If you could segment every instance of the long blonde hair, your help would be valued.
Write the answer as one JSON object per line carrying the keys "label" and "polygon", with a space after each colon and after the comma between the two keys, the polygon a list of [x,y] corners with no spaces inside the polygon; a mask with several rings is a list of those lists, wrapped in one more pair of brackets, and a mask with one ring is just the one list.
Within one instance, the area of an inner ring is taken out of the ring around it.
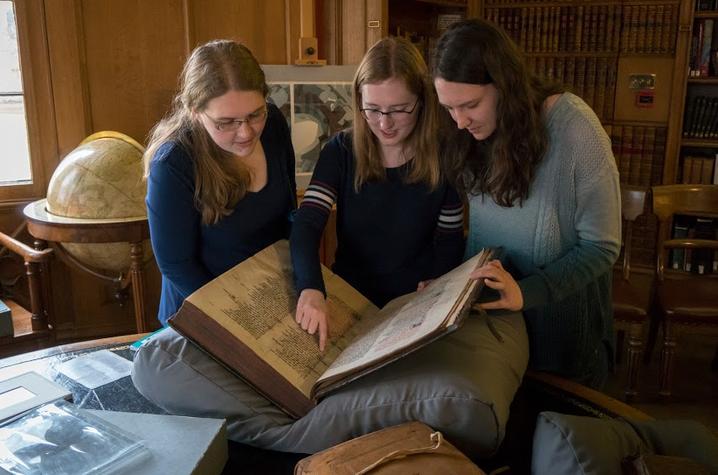
{"label": "long blonde hair", "polygon": [[231,154],[220,148],[213,140],[195,114],[204,110],[209,101],[232,90],[256,91],[266,97],[268,93],[264,73],[249,49],[240,43],[230,40],[214,40],[196,48],[185,63],[180,80],[179,92],[174,98],[171,110],[150,132],[149,143],[143,158],[146,178],[149,174],[150,163],[160,146],[169,141],[183,147],[193,162],[195,174],[195,188],[194,197],[195,205],[201,213],[203,224],[215,224],[222,218],[229,215],[238,202],[246,195],[250,182],[250,174],[248,168],[236,164],[232,165],[230,160]]}
{"label": "long blonde hair", "polygon": [[402,79],[410,92],[418,96],[417,113],[417,122],[412,132],[406,139],[405,147],[412,149],[415,157],[409,163],[409,172],[406,179],[409,183],[426,182],[432,189],[437,186],[441,178],[439,158],[438,103],[427,66],[418,50],[407,39],[391,37],[379,41],[371,47],[364,56],[356,72],[353,83],[354,109],[353,148],[356,164],[354,186],[357,191],[365,182],[385,179],[386,172],[381,160],[381,151],[377,140],[361,114],[362,102],[361,87],[365,84],[374,84],[393,78]]}

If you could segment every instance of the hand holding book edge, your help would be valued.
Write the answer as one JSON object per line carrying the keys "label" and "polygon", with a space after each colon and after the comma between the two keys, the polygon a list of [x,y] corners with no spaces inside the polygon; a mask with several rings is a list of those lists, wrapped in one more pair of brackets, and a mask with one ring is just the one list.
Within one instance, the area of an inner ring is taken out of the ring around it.
{"label": "hand holding book edge", "polygon": [[494,259],[473,271],[470,275],[470,279],[483,279],[486,286],[499,292],[500,299],[488,302],[480,303],[479,307],[483,309],[505,309],[514,311],[518,311],[522,309],[524,304],[522,292],[516,281],[510,273],[504,269],[499,259]]}

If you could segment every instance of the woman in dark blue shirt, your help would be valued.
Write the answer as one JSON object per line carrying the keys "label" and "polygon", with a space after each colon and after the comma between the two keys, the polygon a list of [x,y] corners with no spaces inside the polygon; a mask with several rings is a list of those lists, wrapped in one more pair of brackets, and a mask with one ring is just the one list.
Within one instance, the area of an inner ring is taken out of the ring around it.
{"label": "woman in dark blue shirt", "polygon": [[286,121],[277,108],[265,102],[268,91],[263,72],[250,50],[235,41],[217,40],[198,47],[187,61],[182,74],[180,91],[175,98],[171,112],[154,127],[144,159],[148,182],[147,205],[152,245],[162,277],[162,291],[158,318],[164,326],[188,295],[215,277],[279,239],[288,237],[288,214],[295,206],[294,154]]}
{"label": "woman in dark blue shirt", "polygon": [[320,348],[324,348],[331,323],[325,298],[325,290],[317,253],[322,234],[333,206],[337,208],[336,228],[338,245],[333,270],[379,307],[396,297],[414,291],[424,281],[438,277],[460,263],[463,253],[463,203],[456,190],[446,182],[441,172],[438,104],[426,65],[417,49],[409,41],[399,38],[385,38],[376,43],[365,55],[357,70],[354,81],[354,126],[352,130],[340,133],[324,146],[294,223],[290,242],[298,297],[296,321],[311,334],[318,333]]}

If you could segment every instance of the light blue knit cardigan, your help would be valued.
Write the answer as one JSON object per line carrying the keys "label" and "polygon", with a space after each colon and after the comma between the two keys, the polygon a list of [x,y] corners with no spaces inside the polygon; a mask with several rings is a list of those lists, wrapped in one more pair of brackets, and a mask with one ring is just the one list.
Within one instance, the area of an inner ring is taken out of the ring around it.
{"label": "light blue knit cardigan", "polygon": [[595,114],[578,96],[564,92],[545,117],[550,143],[545,157],[537,169],[528,198],[521,207],[501,208],[489,198],[469,195],[470,221],[467,256],[473,255],[484,246],[502,245],[516,270],[515,276],[524,296],[524,311],[530,343],[530,366],[535,369],[551,371],[593,385],[592,377],[599,366],[611,366],[613,359],[613,342],[611,288],[612,267],[619,254],[621,226],[619,178],[609,139]]}

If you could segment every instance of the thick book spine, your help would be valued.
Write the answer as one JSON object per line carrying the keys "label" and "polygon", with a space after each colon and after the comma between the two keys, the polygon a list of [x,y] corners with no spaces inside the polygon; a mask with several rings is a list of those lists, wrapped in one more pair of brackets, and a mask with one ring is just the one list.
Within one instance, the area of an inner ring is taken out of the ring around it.
{"label": "thick book spine", "polygon": [[699,76],[704,77],[709,77],[709,72],[711,45],[713,36],[714,20],[712,19],[704,19],[704,31],[702,44],[700,50]]}
{"label": "thick book spine", "polygon": [[620,183],[629,184],[630,169],[631,151],[633,140],[633,126],[624,126],[623,131],[621,153],[621,159],[619,171],[620,179]]}
{"label": "thick book spine", "polygon": [[665,159],[665,152],[667,133],[667,127],[657,127],[655,133],[654,158],[651,185],[659,185],[663,183],[663,171]]}
{"label": "thick book spine", "polygon": [[654,156],[656,132],[656,127],[646,127],[645,132],[643,150],[641,156],[640,178],[639,183],[642,186],[646,187],[651,186],[652,176],[653,176]]}
{"label": "thick book spine", "polygon": [[638,126],[633,129],[633,139],[631,144],[630,159],[630,163],[628,183],[632,185],[640,185],[640,176],[641,172],[640,169],[642,160],[644,136],[645,136],[644,127]]}
{"label": "thick book spine", "polygon": [[615,158],[617,169],[621,168],[620,162],[622,158],[622,153],[621,149],[622,145],[622,133],[623,127],[620,125],[613,125],[610,132],[609,136],[610,136],[613,154]]}
{"label": "thick book spine", "polygon": [[298,418],[308,413],[316,405],[299,390],[291,384],[270,365],[256,354],[239,339],[213,319],[209,317],[192,303],[185,301],[178,313],[169,320],[169,325],[231,371],[236,374],[292,417]]}

